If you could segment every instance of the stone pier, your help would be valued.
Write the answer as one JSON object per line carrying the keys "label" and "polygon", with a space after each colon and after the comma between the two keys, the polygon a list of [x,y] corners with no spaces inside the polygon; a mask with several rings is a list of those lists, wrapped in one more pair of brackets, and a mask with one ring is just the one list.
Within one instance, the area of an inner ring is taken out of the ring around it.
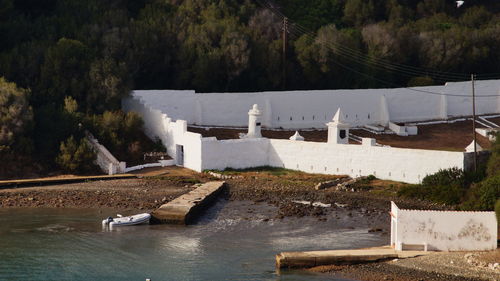
{"label": "stone pier", "polygon": [[210,205],[222,190],[225,184],[225,181],[216,181],[212,182],[208,182],[194,190],[179,197],[161,206],[156,210],[151,213],[153,223],[173,224],[186,225],[191,223],[206,207]]}

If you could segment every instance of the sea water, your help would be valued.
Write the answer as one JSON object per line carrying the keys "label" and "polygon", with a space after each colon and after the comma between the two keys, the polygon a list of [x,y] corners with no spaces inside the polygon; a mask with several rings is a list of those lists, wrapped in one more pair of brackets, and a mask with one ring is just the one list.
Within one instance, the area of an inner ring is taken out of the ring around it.
{"label": "sea water", "polygon": [[[265,212],[274,213],[273,207],[263,204],[257,206],[249,202],[232,202],[220,201],[193,226],[149,225],[118,227],[110,231],[102,228],[101,220],[108,216],[117,215],[110,210],[16,208],[0,209],[0,280],[147,280],[246,280],[346,280],[332,275],[317,274],[299,270],[278,272],[275,268],[275,254],[284,251],[294,251],[355,248],[384,245],[389,238],[376,233],[368,233],[368,222],[361,217],[330,217],[324,222],[311,217],[264,220]],[[248,213],[249,207],[253,213]]]}

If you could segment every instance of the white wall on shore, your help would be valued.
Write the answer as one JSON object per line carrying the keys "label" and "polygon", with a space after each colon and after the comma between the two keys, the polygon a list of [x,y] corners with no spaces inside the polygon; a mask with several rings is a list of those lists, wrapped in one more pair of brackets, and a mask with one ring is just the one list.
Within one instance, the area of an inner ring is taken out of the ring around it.
{"label": "white wall on shore", "polygon": [[123,101],[123,107],[125,111],[133,110],[138,112],[145,120],[145,130],[151,138],[159,137],[166,146],[168,154],[174,158],[177,164],[180,164],[177,154],[177,146],[181,144],[184,148],[184,160],[183,166],[198,171],[210,169],[245,168],[269,165],[313,173],[336,174],[344,174],[354,177],[372,175],[384,179],[413,183],[419,183],[427,174],[431,174],[443,169],[455,167],[465,168],[464,152],[454,152],[397,148],[373,146],[368,141],[363,145],[349,145],[260,138],[252,139],[220,140],[213,138],[204,138],[199,134],[187,132],[187,122],[183,120],[178,120],[174,122],[165,114],[148,106],[144,106],[143,101],[133,96]]}
{"label": "white wall on shore", "polygon": [[494,212],[469,212],[447,211],[431,211],[409,210],[400,209],[392,202],[391,211],[391,244],[400,249],[405,249],[405,245],[420,245],[427,244],[427,250],[452,251],[476,251],[493,250],[497,248],[497,220]]}
{"label": "white wall on shore", "polygon": [[410,183],[419,183],[426,175],[434,173],[442,169],[454,167],[464,168],[464,153],[460,152],[434,151],[429,150],[409,149],[363,145],[351,145],[296,141],[271,139],[269,151],[269,165],[277,167],[281,167],[313,173],[336,174],[344,174],[353,177],[373,175],[381,179],[400,181]]}
{"label": "white wall on shore", "polygon": [[227,168],[243,169],[252,167],[265,166],[269,165],[268,157],[269,143],[269,139],[265,138],[257,138],[226,140],[216,140],[216,138],[202,138],[202,157],[203,161],[202,170],[208,170],[212,169],[223,170]]}
{"label": "white wall on shore", "polygon": [[[213,126],[236,126],[243,127],[247,125],[248,119],[247,113],[253,104],[258,104],[263,111],[262,123],[265,127],[294,129],[303,128],[326,128],[325,123],[329,122],[338,108],[341,108],[346,116],[346,120],[354,126],[385,123],[387,118],[386,112],[391,122],[424,121],[450,117],[471,115],[471,82],[451,82],[441,86],[417,87],[419,91],[429,91],[437,93],[460,95],[459,97],[450,96],[446,97],[411,90],[406,88],[386,89],[326,90],[243,93],[196,93],[192,91],[166,90],[137,90],[132,92],[132,96],[141,99],[147,106],[165,113],[174,120],[185,120],[190,124]],[[500,113],[500,97],[480,97],[484,95],[498,95],[500,91],[500,80],[476,81],[476,110],[478,114]]]}
{"label": "white wall on shore", "polygon": [[118,173],[125,173],[126,163],[118,161],[110,152],[91,135],[89,134],[87,137],[87,141],[96,153],[96,159],[95,164],[97,164],[103,172],[109,174],[107,175],[112,175]]}
{"label": "white wall on shore", "polygon": [[145,133],[152,139],[159,138],[167,149],[167,153],[178,163],[177,154],[177,145],[183,146],[184,154],[182,165],[193,170],[202,171],[201,144],[202,135],[190,132],[187,131],[187,122],[184,120],[178,120],[174,122],[165,114],[158,110],[153,109],[142,100],[135,97],[130,97],[122,100],[122,108],[126,111],[136,111],[144,120]]}

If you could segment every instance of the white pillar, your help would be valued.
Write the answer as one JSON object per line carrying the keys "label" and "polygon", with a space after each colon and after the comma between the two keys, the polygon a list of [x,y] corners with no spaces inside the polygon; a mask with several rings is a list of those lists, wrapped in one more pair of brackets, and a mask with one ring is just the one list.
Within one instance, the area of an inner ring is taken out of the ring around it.
{"label": "white pillar", "polygon": [[272,107],[270,99],[266,99],[265,102],[264,110],[263,115],[263,122],[264,126],[271,127],[272,127],[272,120],[273,122],[272,113]]}
{"label": "white pillar", "polygon": [[440,118],[444,120],[447,120],[448,118],[448,103],[447,96],[444,94],[441,95],[440,106]]}
{"label": "white pillar", "polygon": [[203,111],[202,104],[199,99],[196,99],[195,106],[195,119],[194,123],[197,125],[203,125]]}
{"label": "white pillar", "polygon": [[259,109],[257,104],[254,104],[252,108],[248,113],[249,117],[248,130],[248,132],[246,136],[248,138],[260,138],[262,137],[261,132],[261,124],[260,122],[261,112]]}
{"label": "white pillar", "polygon": [[327,123],[328,129],[328,138],[327,143],[343,144],[348,144],[349,134],[349,127],[350,127],[348,123],[344,121],[344,116],[342,112],[339,108],[333,118],[332,122]]}
{"label": "white pillar", "polygon": [[380,112],[379,110],[380,118],[380,125],[387,127],[390,121],[390,115],[388,107],[387,99],[386,99],[385,95],[382,95],[380,101]]}

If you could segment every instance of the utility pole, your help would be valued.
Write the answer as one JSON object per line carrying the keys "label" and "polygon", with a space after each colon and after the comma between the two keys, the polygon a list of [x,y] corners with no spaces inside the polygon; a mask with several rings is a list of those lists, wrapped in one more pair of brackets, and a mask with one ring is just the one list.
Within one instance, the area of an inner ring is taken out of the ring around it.
{"label": "utility pole", "polygon": [[283,22],[283,33],[282,37],[283,41],[282,60],[283,60],[282,64],[283,70],[282,76],[283,86],[283,90],[286,90],[286,73],[287,59],[286,61],[287,56],[287,52],[288,30],[288,21],[287,17],[284,17]]}
{"label": "utility pole", "polygon": [[474,83],[475,75],[473,74],[471,74],[472,90],[472,109],[473,117],[472,122],[473,124],[472,129],[473,127],[473,132],[474,152],[474,171],[477,172],[477,146],[476,139],[475,122],[476,118],[475,109],[475,87]]}

